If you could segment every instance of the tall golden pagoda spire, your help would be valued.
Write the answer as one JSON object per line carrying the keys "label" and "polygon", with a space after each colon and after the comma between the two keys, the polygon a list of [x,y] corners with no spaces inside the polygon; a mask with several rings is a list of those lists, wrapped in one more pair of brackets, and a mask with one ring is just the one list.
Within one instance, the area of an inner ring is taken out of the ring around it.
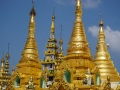
{"label": "tall golden pagoda spire", "polygon": [[69,43],[67,51],[67,56],[64,58],[68,61],[65,61],[70,64],[71,67],[74,67],[75,71],[74,73],[72,72],[71,71],[71,76],[74,76],[71,79],[71,83],[75,84],[77,86],[82,85],[82,80],[85,78],[86,70],[89,68],[91,71],[95,66],[92,60],[92,56],[88,45],[88,41],[87,41],[85,32],[84,27],[82,20],[82,4],[81,0],[76,0],[76,8],[75,15],[76,15],[74,24],[73,29]]}
{"label": "tall golden pagoda spire", "polygon": [[79,55],[79,57],[83,56],[83,55],[90,60],[92,60],[91,53],[90,55],[90,50],[88,44],[88,42],[86,38],[86,34],[85,33],[83,24],[82,19],[82,7],[81,0],[76,0],[76,11],[75,12],[76,18],[73,29],[71,37],[68,48],[67,53],[68,57],[69,56],[73,54],[75,54]]}
{"label": "tall golden pagoda spire", "polygon": [[100,76],[101,80],[107,80],[105,78],[107,77],[105,76],[110,76],[111,81],[114,82],[120,81],[120,79],[119,75],[114,66],[113,62],[110,58],[110,53],[109,55],[108,48],[109,46],[106,45],[105,36],[103,27],[104,25],[101,17],[100,21],[99,26],[100,27],[98,37],[98,43],[96,47],[96,52],[94,58],[94,62],[99,69],[100,73]]}
{"label": "tall golden pagoda spire", "polygon": [[[46,71],[44,70],[48,70],[50,72],[47,73],[47,77],[48,81],[42,82],[44,84],[44,88],[48,88],[49,85],[46,85],[47,82],[53,83],[54,77],[54,69],[56,68],[55,65],[56,67],[55,63],[57,58],[58,53],[57,48],[58,50],[57,41],[55,37],[55,20],[54,11],[52,17],[52,22],[50,30],[50,39],[49,37],[48,42],[46,46],[47,50],[46,49],[44,53],[45,55],[45,59],[42,61],[40,62],[42,63],[44,72]],[[51,77],[51,81],[50,79]]]}
{"label": "tall golden pagoda spire", "polygon": [[26,44],[22,53],[22,57],[20,61],[21,62],[26,61],[25,58],[33,59],[34,60],[38,60],[39,56],[37,47],[36,43],[35,34],[34,35],[35,31],[35,17],[36,13],[34,7],[34,6],[33,4],[31,11],[30,12],[30,16],[29,29],[28,37],[26,43]]}
{"label": "tall golden pagoda spire", "polygon": [[35,82],[34,83],[36,87],[35,88],[36,90],[40,90],[37,88],[40,88],[40,79],[42,71],[41,68],[41,63],[39,57],[38,50],[35,37],[35,17],[36,13],[34,7],[34,6],[33,4],[31,11],[30,10],[30,15],[29,30],[27,40],[23,51],[21,57],[20,62],[21,63],[17,64],[17,67],[15,71],[14,72],[14,67],[12,71],[13,72],[15,73],[12,73],[12,77],[11,77],[10,81],[13,87],[15,87],[15,89],[17,88],[18,90],[18,88],[22,90],[26,88],[25,85],[27,85],[28,81],[30,77],[34,77],[33,78]]}

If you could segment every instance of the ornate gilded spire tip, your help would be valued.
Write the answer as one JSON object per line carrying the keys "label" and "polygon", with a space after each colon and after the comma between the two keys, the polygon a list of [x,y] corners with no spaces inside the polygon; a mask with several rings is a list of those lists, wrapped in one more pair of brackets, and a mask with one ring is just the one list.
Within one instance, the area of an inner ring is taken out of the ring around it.
{"label": "ornate gilded spire tip", "polygon": [[15,71],[14,64],[14,58],[13,60],[13,64],[12,71]]}
{"label": "ornate gilded spire tip", "polygon": [[61,26],[61,38],[62,36],[62,24]]}
{"label": "ornate gilded spire tip", "polygon": [[62,24],[61,27],[61,32],[59,44],[62,45],[63,44],[62,35]]}
{"label": "ornate gilded spire tip", "polygon": [[32,4],[34,7],[34,1],[32,0]]}
{"label": "ornate gilded spire tip", "polygon": [[55,12],[55,8],[54,6],[52,18],[54,21],[55,17],[54,12]]}
{"label": "ornate gilded spire tip", "polygon": [[2,52],[3,56],[1,62],[4,62],[4,51]]}
{"label": "ornate gilded spire tip", "polygon": [[81,6],[82,5],[82,1],[80,0],[75,0],[76,2],[76,6]]}
{"label": "ornate gilded spire tip", "polygon": [[10,58],[9,51],[9,47],[10,43],[8,43],[8,53],[6,54],[6,58],[9,59]]}
{"label": "ornate gilded spire tip", "polygon": [[30,15],[34,15],[35,17],[36,13],[36,12],[34,8],[34,1],[32,0],[32,8],[30,12]]}
{"label": "ornate gilded spire tip", "polygon": [[104,26],[102,19],[102,12],[100,12],[100,21],[99,26]]}

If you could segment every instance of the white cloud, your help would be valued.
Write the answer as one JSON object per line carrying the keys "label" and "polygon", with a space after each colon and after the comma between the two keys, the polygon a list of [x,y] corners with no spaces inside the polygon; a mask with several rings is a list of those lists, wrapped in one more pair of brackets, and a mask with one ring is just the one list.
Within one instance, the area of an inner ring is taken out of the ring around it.
{"label": "white cloud", "polygon": [[83,2],[83,7],[88,8],[94,8],[98,6],[100,4],[101,0],[83,0],[82,4]]}
{"label": "white cloud", "polygon": [[[120,31],[118,30],[113,30],[108,26],[106,26],[104,30],[105,34],[106,43],[110,44],[110,49],[114,52],[120,52]],[[92,33],[92,37],[93,36],[97,38],[99,30],[99,27],[97,26],[90,26],[92,27],[88,27],[88,31]]]}
{"label": "white cloud", "polygon": [[90,26],[92,27],[88,27],[88,32],[89,30],[92,34],[92,36],[97,37],[99,31],[99,27],[97,26]]}

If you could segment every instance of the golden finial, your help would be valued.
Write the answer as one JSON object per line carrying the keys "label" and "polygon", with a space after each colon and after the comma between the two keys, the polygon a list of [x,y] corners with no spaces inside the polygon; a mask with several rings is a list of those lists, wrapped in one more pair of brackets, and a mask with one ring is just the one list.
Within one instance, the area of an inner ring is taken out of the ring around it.
{"label": "golden finial", "polygon": [[12,71],[12,76],[15,70],[14,65],[14,58],[13,60],[13,64]]}
{"label": "golden finial", "polygon": [[63,44],[62,35],[62,24],[61,27],[61,34],[59,44],[62,45]]}
{"label": "golden finial", "polygon": [[54,8],[52,18],[51,31],[52,34],[54,34],[55,30],[55,24],[54,23],[55,17],[54,13],[55,7]]}
{"label": "golden finial", "polygon": [[102,18],[102,12],[100,10],[100,18]]}
{"label": "golden finial", "polygon": [[4,63],[4,51],[2,52],[3,56],[3,57],[1,61],[2,62]]}
{"label": "golden finial", "polygon": [[8,43],[8,53],[6,55],[6,59],[9,59],[10,58],[9,51],[9,47],[10,43]]}
{"label": "golden finial", "polygon": [[55,12],[55,6],[53,10],[53,16]]}
{"label": "golden finial", "polygon": [[14,58],[13,60],[13,64],[12,71],[15,71],[14,64]]}
{"label": "golden finial", "polygon": [[104,26],[102,19],[102,12],[100,12],[100,21],[99,26]]}
{"label": "golden finial", "polygon": [[32,0],[32,4],[34,7],[34,0]]}
{"label": "golden finial", "polygon": [[16,71],[15,70],[14,65],[12,68],[12,72]]}
{"label": "golden finial", "polygon": [[81,2],[82,4],[81,0],[76,0],[76,6],[81,6],[82,5]]}
{"label": "golden finial", "polygon": [[36,13],[34,9],[34,1],[32,0],[32,8],[30,12],[30,15],[34,15],[35,17]]}
{"label": "golden finial", "polygon": [[82,7],[81,0],[76,0],[76,12],[75,10],[76,18],[76,22],[81,22],[82,20]]}
{"label": "golden finial", "polygon": [[62,52],[63,48],[62,47],[63,43],[62,36],[62,24],[61,27],[61,35],[59,43],[60,45],[60,52]]}
{"label": "golden finial", "polygon": [[53,12],[52,19],[55,19],[54,12],[55,14],[55,8],[54,6]]}

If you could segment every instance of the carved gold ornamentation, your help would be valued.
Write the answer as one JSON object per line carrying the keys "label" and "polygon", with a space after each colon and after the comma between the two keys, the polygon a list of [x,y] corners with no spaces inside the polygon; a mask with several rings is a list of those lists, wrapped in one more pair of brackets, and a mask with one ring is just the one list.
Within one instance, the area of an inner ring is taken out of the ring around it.
{"label": "carved gold ornamentation", "polygon": [[[113,63],[110,59],[110,55],[108,51],[108,47],[106,46],[104,30],[103,29],[103,23],[101,18],[100,23],[100,28],[98,38],[98,43],[96,47],[96,52],[95,57],[93,62],[92,57],[88,42],[86,36],[83,23],[82,20],[82,4],[81,0],[76,0],[75,22],[74,23],[73,29],[70,40],[68,45],[67,54],[68,55],[64,56],[63,47],[62,48],[63,42],[63,41],[61,36],[59,43],[60,45],[59,49],[59,53],[58,50],[57,41],[55,37],[55,17],[53,13],[52,18],[52,22],[50,32],[50,38],[48,39],[48,43],[46,46],[47,50],[44,52],[45,56],[45,59],[40,61],[39,58],[38,50],[34,33],[35,33],[35,17],[36,13],[33,6],[30,12],[30,18],[28,36],[25,46],[21,55],[21,58],[16,70],[13,67],[12,72],[12,76],[9,82],[8,82],[6,90],[25,90],[27,85],[31,86],[30,87],[29,89],[27,86],[27,89],[31,90],[31,88],[35,87],[35,90],[113,90],[110,86],[110,81],[120,81],[118,72],[116,70]],[[2,65],[0,74],[1,73],[5,73],[3,67],[4,69],[4,59],[2,59]],[[6,61],[6,71],[9,68],[8,61]],[[1,74],[0,80],[1,79],[5,78],[5,76]],[[104,81],[103,83],[99,80],[106,80],[105,82]],[[5,57],[10,57],[8,53]],[[40,69],[42,69],[41,65],[43,65],[43,71]],[[110,77],[107,77],[107,81],[106,79],[106,75]],[[2,83],[0,83],[1,88],[2,87]],[[29,85],[28,83],[29,79],[30,79]],[[34,84],[33,82],[34,79]]]}

